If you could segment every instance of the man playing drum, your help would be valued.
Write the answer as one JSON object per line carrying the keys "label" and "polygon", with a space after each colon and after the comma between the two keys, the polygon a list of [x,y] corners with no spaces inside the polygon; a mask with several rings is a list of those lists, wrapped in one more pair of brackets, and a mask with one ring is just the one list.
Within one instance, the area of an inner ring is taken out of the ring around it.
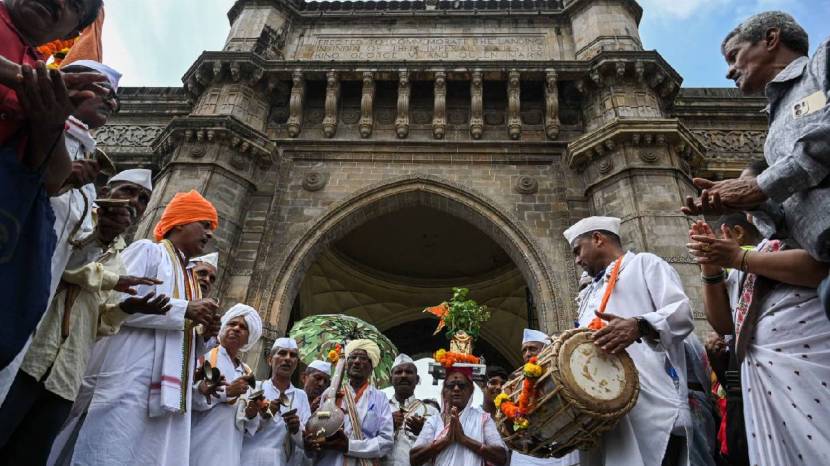
{"label": "man playing drum", "polygon": [[594,279],[578,296],[578,324],[599,330],[594,335],[595,345],[610,353],[628,352],[639,372],[640,396],[634,408],[611,430],[604,434],[598,448],[581,452],[582,465],[632,466],[688,465],[685,443],[691,423],[687,397],[686,365],[683,341],[694,328],[688,297],[684,294],[678,273],[667,263],[654,254],[626,252],[622,247],[619,234],[621,219],[609,217],[589,217],[578,222],[563,233],[573,251],[575,261]]}
{"label": "man playing drum", "polygon": [[[579,463],[579,455],[577,451],[572,452],[560,458],[538,458],[520,453],[519,451],[512,451],[510,459],[510,466],[571,466]],[[538,330],[530,329],[524,329],[521,350],[522,359],[524,363],[529,362],[531,358],[540,354],[545,346],[551,343],[551,341],[547,334]],[[516,372],[522,372],[520,367]]]}

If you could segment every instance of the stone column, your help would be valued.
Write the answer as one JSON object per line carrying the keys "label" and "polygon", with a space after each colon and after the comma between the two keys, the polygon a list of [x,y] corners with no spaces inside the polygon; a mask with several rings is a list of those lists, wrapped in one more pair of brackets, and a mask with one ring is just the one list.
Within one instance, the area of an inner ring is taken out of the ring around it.
{"label": "stone column", "polygon": [[409,133],[409,127],[410,121],[409,116],[410,94],[411,90],[409,78],[407,71],[399,71],[399,81],[397,103],[397,114],[395,122],[395,128],[397,137],[402,139],[407,137]]}
{"label": "stone column", "polygon": [[340,91],[340,83],[338,73],[334,71],[327,72],[327,82],[325,102],[324,104],[325,116],[322,123],[324,135],[329,138],[335,135],[337,127],[337,117],[338,102]]}
{"label": "stone column", "polygon": [[443,139],[446,131],[446,81],[446,73],[443,71],[436,71],[434,78],[434,109],[432,125],[434,139]]}
{"label": "stone column", "polygon": [[373,102],[375,90],[375,86],[374,77],[372,72],[363,72],[363,82],[361,102],[361,116],[359,124],[359,131],[362,138],[367,138],[372,135],[374,121],[373,118]]}
{"label": "stone column", "polygon": [[522,125],[520,113],[520,107],[521,103],[520,94],[520,73],[516,70],[511,70],[508,75],[507,91],[508,93],[507,126],[509,136],[513,139],[519,139],[521,135],[521,129]]}
{"label": "stone column", "polygon": [[545,131],[548,138],[555,140],[558,136],[560,131],[559,108],[559,100],[557,79],[557,75],[555,71],[551,70],[545,73]]}
{"label": "stone column", "polygon": [[471,82],[470,86],[471,98],[470,132],[473,139],[481,139],[483,132],[483,77],[481,71],[473,71],[471,78]]}
{"label": "stone column", "polygon": [[289,102],[289,117],[286,124],[289,137],[295,138],[298,137],[302,129],[303,113],[305,90],[306,86],[304,77],[302,71],[298,70],[293,73],[291,94]]}

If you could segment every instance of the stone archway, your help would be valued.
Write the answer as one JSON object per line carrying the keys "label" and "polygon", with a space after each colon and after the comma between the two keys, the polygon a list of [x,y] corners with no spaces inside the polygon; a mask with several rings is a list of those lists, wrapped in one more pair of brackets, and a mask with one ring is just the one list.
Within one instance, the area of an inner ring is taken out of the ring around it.
{"label": "stone archway", "polygon": [[528,233],[513,218],[484,196],[468,188],[438,177],[426,175],[418,175],[398,178],[368,187],[333,205],[298,239],[289,247],[289,251],[277,274],[277,279],[272,288],[265,318],[275,328],[284,330],[288,323],[292,305],[302,280],[309,268],[326,247],[353,229],[374,218],[411,206],[423,206],[442,211],[466,221],[478,228],[504,249],[523,276],[533,297],[540,327],[549,332],[560,330],[569,321],[555,295],[551,271],[545,258]]}

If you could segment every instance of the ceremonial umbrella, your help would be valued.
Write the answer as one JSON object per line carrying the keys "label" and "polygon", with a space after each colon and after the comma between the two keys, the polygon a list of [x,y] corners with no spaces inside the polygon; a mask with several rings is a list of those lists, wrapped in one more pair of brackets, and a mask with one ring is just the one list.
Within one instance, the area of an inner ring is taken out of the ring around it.
{"label": "ceremonial umbrella", "polygon": [[381,359],[373,372],[375,384],[379,389],[389,385],[392,365],[398,353],[397,349],[393,343],[374,326],[358,318],[339,314],[322,314],[307,317],[295,323],[288,335],[297,341],[299,348],[300,358],[304,363],[308,364],[315,360],[327,360],[327,353],[338,343],[344,346],[349,341],[359,339],[368,339],[375,342],[380,349]]}

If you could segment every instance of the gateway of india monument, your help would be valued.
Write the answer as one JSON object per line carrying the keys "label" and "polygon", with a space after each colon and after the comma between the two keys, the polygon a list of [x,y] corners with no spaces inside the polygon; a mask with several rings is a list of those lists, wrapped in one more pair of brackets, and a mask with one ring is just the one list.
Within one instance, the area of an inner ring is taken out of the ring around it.
{"label": "gateway of india monument", "polygon": [[[766,125],[762,99],[740,97],[735,89],[682,88],[682,78],[656,51],[644,50],[637,28],[643,11],[634,0],[539,0],[306,2],[302,0],[237,0],[228,13],[231,29],[223,50],[203,52],[184,75],[182,88],[122,88],[122,111],[96,134],[104,150],[123,168],[148,167],[156,172],[156,193],[135,236],[147,237],[169,199],[177,192],[196,188],[215,204],[221,217],[215,245],[221,256],[217,290],[224,308],[241,301],[259,309],[266,324],[264,348],[307,314],[346,313],[373,323],[406,353],[422,357],[442,344],[431,337],[436,322],[421,309],[448,299],[451,287],[463,286],[493,313],[476,348],[492,363],[518,367],[521,330],[528,325],[551,333],[573,327],[579,272],[562,232],[572,223],[589,214],[621,216],[624,247],[656,253],[674,265],[682,277],[698,319],[702,319],[700,272],[685,249],[689,220],[678,211],[684,197],[695,192],[690,177],[733,178],[752,159],[761,157]],[[250,363],[262,361],[254,351]]]}

